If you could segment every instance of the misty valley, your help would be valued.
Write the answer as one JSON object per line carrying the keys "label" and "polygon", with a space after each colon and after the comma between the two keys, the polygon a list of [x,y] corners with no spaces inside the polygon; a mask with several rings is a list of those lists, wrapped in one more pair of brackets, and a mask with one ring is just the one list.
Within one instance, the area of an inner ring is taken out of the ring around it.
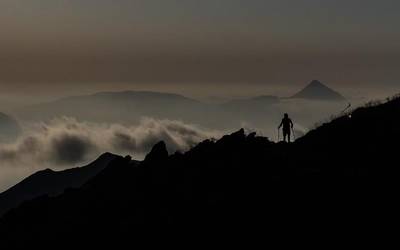
{"label": "misty valley", "polygon": [[[303,228],[305,224],[313,226],[326,225],[340,226],[350,220],[360,226],[379,225],[381,220],[387,221],[399,210],[395,199],[399,169],[391,164],[396,157],[396,143],[400,137],[399,126],[400,96],[395,96],[384,101],[372,103],[347,111],[312,129],[293,143],[276,142],[243,128],[215,139],[183,123],[164,120],[162,126],[168,134],[176,132],[175,142],[181,137],[192,140],[185,150],[173,152],[167,148],[172,142],[165,138],[150,146],[144,158],[140,160],[118,154],[104,153],[85,166],[59,171],[47,169],[36,172],[0,195],[0,234],[4,239],[5,244],[22,247],[27,245],[59,242],[67,235],[75,234],[73,240],[66,242],[66,246],[73,247],[77,242],[96,246],[125,239],[139,228],[150,226],[179,225],[186,229],[203,230],[213,226],[226,232],[235,231],[245,228],[251,234],[259,229],[255,225],[264,225],[269,231],[284,227],[291,222]],[[84,135],[70,137],[67,142],[52,144],[50,148],[62,145],[54,162],[80,159],[75,151],[82,151],[81,144],[76,141]],[[141,135],[134,128],[130,133],[133,138],[122,140],[122,144],[131,145],[133,151],[141,142],[129,140],[139,139]],[[92,131],[93,127],[86,128],[75,120],[61,122],[62,131],[78,127]],[[141,125],[146,128],[161,126],[155,119]],[[196,143],[200,134],[206,138]],[[100,234],[101,239],[93,241]],[[46,127],[46,131],[56,130]],[[107,137],[102,129],[102,136]]]}
{"label": "misty valley", "polygon": [[309,248],[361,248],[386,249],[395,246],[399,206],[398,197],[400,170],[398,163],[400,132],[400,1],[390,0],[133,0],[93,0],[77,1],[55,0],[0,0],[0,249],[116,249],[173,247],[196,248]]}
{"label": "misty valley", "polygon": [[175,94],[138,91],[112,92],[104,92],[91,95],[67,97],[51,102],[34,104],[17,108],[7,115],[3,114],[0,118],[0,159],[2,163],[0,178],[0,191],[3,191],[29,175],[39,170],[49,168],[55,170],[60,170],[85,165],[102,153],[110,152],[122,155],[132,155],[136,160],[141,160],[159,140],[164,140],[170,153],[185,152],[203,140],[214,138],[218,139],[223,135],[242,127],[248,132],[256,132],[276,142],[278,134],[277,129],[283,113],[289,113],[294,120],[295,138],[299,138],[319,123],[341,114],[349,102],[340,94],[318,81],[314,80],[298,93],[290,97],[280,97],[264,95],[243,99],[234,99],[220,103],[207,103]]}

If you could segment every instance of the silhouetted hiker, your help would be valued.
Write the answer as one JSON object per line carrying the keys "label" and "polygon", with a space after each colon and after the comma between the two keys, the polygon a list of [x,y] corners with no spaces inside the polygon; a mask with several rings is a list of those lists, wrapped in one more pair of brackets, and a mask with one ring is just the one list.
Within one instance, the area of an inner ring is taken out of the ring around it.
{"label": "silhouetted hiker", "polygon": [[291,130],[293,130],[293,123],[291,119],[289,117],[287,113],[285,113],[281,123],[278,128],[278,131],[282,126],[283,128],[283,137],[285,142],[286,140],[286,136],[288,138],[287,142],[289,142],[290,144],[291,138]]}

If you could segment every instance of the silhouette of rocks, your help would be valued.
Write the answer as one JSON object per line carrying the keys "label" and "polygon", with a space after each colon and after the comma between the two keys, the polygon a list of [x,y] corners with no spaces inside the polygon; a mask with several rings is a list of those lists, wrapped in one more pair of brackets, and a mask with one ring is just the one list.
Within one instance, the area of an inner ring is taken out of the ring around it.
{"label": "silhouette of rocks", "polygon": [[30,176],[11,188],[0,194],[0,217],[7,211],[12,208],[16,207],[22,203],[44,195],[51,196],[59,195],[69,188],[76,188],[80,187],[93,177],[104,169],[108,164],[110,162],[118,156],[108,153],[104,153],[92,163],[84,167],[79,168],[75,168],[57,172],[50,169],[40,171]]}
{"label": "silhouette of rocks", "polygon": [[150,152],[150,153],[147,154],[144,161],[147,162],[162,161],[168,158],[168,153],[166,145],[164,141],[161,141],[156,144],[153,147]]}
{"label": "silhouette of rocks", "polygon": [[[185,231],[217,229],[221,232],[248,232],[260,234],[260,229],[271,231],[296,227],[299,234],[308,226],[320,231],[331,230],[351,224],[361,228],[366,225],[371,226],[381,221],[390,221],[397,215],[399,207],[397,199],[399,168],[393,163],[397,162],[400,120],[400,98],[380,105],[365,107],[354,111],[351,118],[347,116],[340,117],[319,127],[293,143],[275,143],[254,134],[246,135],[243,129],[217,140],[205,140],[187,152],[169,155],[163,142],[156,144],[144,161],[135,163],[121,157],[116,157],[102,171],[80,188],[70,190],[56,197],[41,197],[25,203],[9,212],[0,219],[0,233],[3,245],[22,246],[33,243],[44,242],[48,239],[62,240],[65,235],[86,235],[78,240],[98,246],[106,239],[116,242],[127,235],[133,237],[132,230],[142,230],[146,226],[155,227],[178,224]],[[78,242],[77,238],[70,238],[69,242]],[[384,226],[378,224],[376,228]]]}

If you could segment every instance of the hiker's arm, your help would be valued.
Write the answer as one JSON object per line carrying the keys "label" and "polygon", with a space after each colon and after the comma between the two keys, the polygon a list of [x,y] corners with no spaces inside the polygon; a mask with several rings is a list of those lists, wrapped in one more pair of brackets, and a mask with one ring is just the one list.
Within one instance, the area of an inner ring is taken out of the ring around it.
{"label": "hiker's arm", "polygon": [[291,128],[293,128],[293,126],[294,126],[292,121],[290,119]]}
{"label": "hiker's arm", "polygon": [[278,127],[279,130],[283,125],[283,120]]}

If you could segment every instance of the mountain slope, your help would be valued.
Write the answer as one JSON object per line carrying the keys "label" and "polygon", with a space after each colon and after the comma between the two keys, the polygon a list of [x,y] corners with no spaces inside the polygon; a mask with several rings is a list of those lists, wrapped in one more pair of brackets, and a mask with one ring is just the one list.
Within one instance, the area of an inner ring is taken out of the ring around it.
{"label": "mountain slope", "polygon": [[55,196],[60,194],[68,188],[77,188],[81,186],[105,168],[108,164],[110,162],[118,156],[109,153],[105,153],[92,163],[84,167],[70,169],[57,172],[47,169],[36,173],[28,177],[19,183],[4,192],[0,194],[0,217],[7,211],[12,208],[16,207],[22,203],[44,195]]}
{"label": "mountain slope", "polygon": [[397,161],[400,119],[398,112],[400,108],[400,98],[383,104],[356,109],[350,116],[343,116],[323,125],[292,144],[274,143],[265,138],[252,134],[246,135],[242,129],[217,141],[206,140],[184,154],[178,153],[168,156],[164,143],[157,144],[143,162],[133,165],[129,160],[119,157],[114,160],[100,173],[79,189],[69,191],[57,197],[44,197],[29,202],[10,212],[0,220],[0,232],[10,244],[28,244],[34,242],[45,242],[49,239],[60,239],[61,235],[83,235],[84,238],[75,238],[70,242],[96,238],[95,244],[105,240],[98,235],[102,235],[111,240],[119,239],[124,235],[131,235],[131,230],[143,228],[139,225],[154,226],[169,224],[180,225],[187,230],[193,228],[206,230],[212,228],[259,230],[260,226],[271,231],[283,226],[302,225],[315,225],[320,228],[346,225],[349,221],[360,226],[390,219],[399,209],[396,198],[399,169],[392,163]]}
{"label": "mountain slope", "polygon": [[313,100],[317,100],[336,101],[345,101],[346,99],[339,93],[331,89],[319,81],[318,80],[314,80],[299,92],[292,96],[291,98],[297,98]]}

